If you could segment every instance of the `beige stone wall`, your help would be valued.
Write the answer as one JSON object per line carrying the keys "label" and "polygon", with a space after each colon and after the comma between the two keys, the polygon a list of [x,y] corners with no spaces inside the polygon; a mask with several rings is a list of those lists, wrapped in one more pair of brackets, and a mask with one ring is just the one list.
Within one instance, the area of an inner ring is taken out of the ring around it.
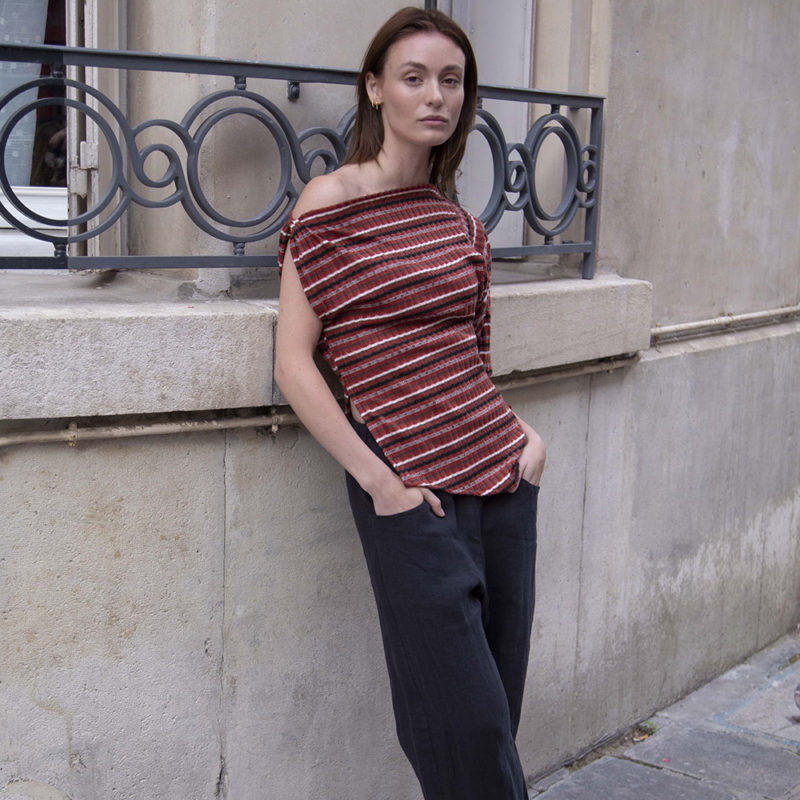
{"label": "beige stone wall", "polygon": [[201,436],[165,443],[106,442],[88,448],[36,447],[0,454],[0,501],[4,517],[0,553],[0,599],[3,639],[0,655],[0,797],[26,800],[143,798],[211,798],[219,770],[220,667],[223,654],[224,482],[220,480],[224,457],[224,441]]}
{"label": "beige stone wall", "polygon": [[[0,506],[3,510],[0,573],[3,644],[0,653],[0,792],[11,781],[36,781],[80,800],[142,800],[321,797],[327,800],[372,797],[419,800],[415,782],[394,738],[387,682],[369,581],[347,507],[342,473],[304,431],[286,427],[275,433],[251,430],[0,449]],[[519,744],[527,773],[533,776],[665,704],[779,636],[797,622],[800,585],[800,462],[783,444],[797,437],[797,419],[783,411],[800,400],[800,322],[650,351],[635,366],[508,391],[507,398],[549,441],[549,462],[540,500],[537,610],[529,678]],[[738,380],[745,363],[749,381]]]}
{"label": "beige stone wall", "polygon": [[612,41],[606,122],[600,258],[607,268],[651,281],[655,288],[654,322],[671,323],[800,303],[800,225],[798,134],[800,117],[795,76],[800,72],[800,53],[796,45],[796,32],[800,27],[800,5],[790,0],[689,2],[682,0],[616,0],[611,2]]}

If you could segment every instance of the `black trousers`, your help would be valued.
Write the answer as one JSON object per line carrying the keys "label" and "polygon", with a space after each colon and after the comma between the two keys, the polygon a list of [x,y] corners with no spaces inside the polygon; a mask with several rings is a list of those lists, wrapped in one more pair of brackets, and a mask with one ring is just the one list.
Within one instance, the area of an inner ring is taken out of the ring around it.
{"label": "black trousers", "polygon": [[[350,502],[367,563],[377,605],[399,740],[419,779],[426,800],[528,800],[525,780],[514,740],[518,726],[527,667],[534,602],[534,575],[538,487],[522,481],[516,492],[483,497],[453,495],[437,491],[446,515],[442,519],[432,513],[427,503],[396,515],[376,516],[370,496],[348,474],[347,479]],[[364,425],[353,423],[358,433],[379,456],[384,456]]]}

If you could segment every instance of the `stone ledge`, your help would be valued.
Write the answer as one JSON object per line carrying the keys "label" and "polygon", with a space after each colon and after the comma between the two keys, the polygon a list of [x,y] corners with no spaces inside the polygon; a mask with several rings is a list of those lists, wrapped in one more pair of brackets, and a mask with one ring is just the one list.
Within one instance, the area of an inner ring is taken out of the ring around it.
{"label": "stone ledge", "polygon": [[[15,307],[6,301],[0,309],[0,419],[24,419],[81,416],[96,416],[268,406],[281,400],[272,378],[274,328],[278,313],[275,300],[205,300],[145,302],[85,301],[73,296],[69,302],[27,303]],[[646,349],[649,345],[652,290],[649,283],[602,275],[591,281],[568,279],[501,285],[493,287],[493,365],[496,376],[591,360]]]}
{"label": "stone ledge", "polygon": [[555,279],[538,282],[499,285],[492,288],[492,357],[494,375],[499,376],[518,371],[522,372],[580,362],[644,350],[649,347],[652,310],[652,286],[647,282],[603,274],[591,280]]}
{"label": "stone ledge", "polygon": [[52,307],[0,311],[0,418],[15,419],[130,414],[215,409],[268,405],[271,401],[275,305],[265,301],[226,301],[179,303],[104,304],[100,306],[69,305],[60,310]]}

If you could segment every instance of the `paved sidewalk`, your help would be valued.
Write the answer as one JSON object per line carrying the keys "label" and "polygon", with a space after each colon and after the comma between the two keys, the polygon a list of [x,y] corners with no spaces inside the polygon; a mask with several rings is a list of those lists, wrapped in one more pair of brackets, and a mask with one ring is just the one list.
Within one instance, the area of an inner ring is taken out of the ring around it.
{"label": "paved sidewalk", "polygon": [[787,636],[650,719],[656,731],[642,741],[612,755],[605,755],[576,770],[563,769],[537,783],[529,795],[536,800],[800,800],[800,711],[794,701],[794,689],[800,682],[800,633]]}

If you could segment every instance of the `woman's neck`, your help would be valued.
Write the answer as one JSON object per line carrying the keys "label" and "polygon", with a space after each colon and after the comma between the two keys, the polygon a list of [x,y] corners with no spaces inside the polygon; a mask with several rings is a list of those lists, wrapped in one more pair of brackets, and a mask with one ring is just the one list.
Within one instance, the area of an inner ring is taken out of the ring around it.
{"label": "woman's neck", "polygon": [[431,150],[415,148],[403,154],[383,147],[374,159],[364,162],[347,164],[339,168],[336,172],[349,197],[356,197],[413,186],[430,183],[429,159]]}
{"label": "woman's neck", "polygon": [[429,182],[430,178],[430,149],[421,150],[417,148],[410,151],[399,153],[383,147],[372,163],[375,179],[389,189],[422,184]]}

